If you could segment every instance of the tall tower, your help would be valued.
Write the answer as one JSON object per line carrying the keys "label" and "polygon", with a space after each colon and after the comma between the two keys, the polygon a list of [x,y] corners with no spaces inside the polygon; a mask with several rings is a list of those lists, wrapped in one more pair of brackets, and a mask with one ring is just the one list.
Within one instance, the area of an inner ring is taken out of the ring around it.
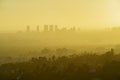
{"label": "tall tower", "polygon": [[48,32],[49,31],[48,26],[49,25],[44,25],[44,32]]}
{"label": "tall tower", "polygon": [[74,31],[76,31],[76,27],[75,26],[71,29]]}
{"label": "tall tower", "polygon": [[36,28],[37,32],[39,32],[39,24]]}
{"label": "tall tower", "polygon": [[55,24],[55,32],[59,31],[57,24],[56,26]]}
{"label": "tall tower", "polygon": [[54,31],[54,26],[52,25],[49,26],[49,31],[52,32]]}
{"label": "tall tower", "polygon": [[30,32],[30,26],[28,24],[27,29],[27,30],[25,31]]}

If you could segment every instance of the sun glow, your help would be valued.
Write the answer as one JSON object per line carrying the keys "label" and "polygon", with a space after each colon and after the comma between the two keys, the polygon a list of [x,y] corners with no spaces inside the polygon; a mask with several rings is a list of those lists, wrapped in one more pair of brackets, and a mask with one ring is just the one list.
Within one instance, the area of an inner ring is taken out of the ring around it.
{"label": "sun glow", "polygon": [[116,25],[120,25],[120,6],[118,0],[109,0],[107,7],[107,11],[109,15],[109,18],[112,18],[109,20],[112,20],[110,21]]}
{"label": "sun glow", "polygon": [[89,29],[98,28],[96,29],[102,28],[118,26],[120,26],[120,0],[62,0],[58,1],[54,0],[16,0],[0,0],[3,2],[0,2],[0,22],[1,20],[0,26],[0,30],[21,30],[25,29],[25,26],[28,25],[32,26],[48,24],[55,24],[61,26],[77,26],[81,28],[82,29]]}

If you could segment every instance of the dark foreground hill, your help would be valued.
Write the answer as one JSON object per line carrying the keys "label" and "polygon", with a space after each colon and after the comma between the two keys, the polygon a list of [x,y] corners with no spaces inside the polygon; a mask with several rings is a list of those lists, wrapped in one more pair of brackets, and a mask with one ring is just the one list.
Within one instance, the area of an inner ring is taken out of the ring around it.
{"label": "dark foreground hill", "polygon": [[106,54],[98,55],[94,54],[76,55],[67,56],[57,57],[53,56],[49,58],[43,57],[36,58],[32,58],[31,60],[24,62],[10,63],[4,64],[0,66],[0,80],[120,80],[120,55],[114,55],[114,53],[112,49],[111,51],[104,53]]}

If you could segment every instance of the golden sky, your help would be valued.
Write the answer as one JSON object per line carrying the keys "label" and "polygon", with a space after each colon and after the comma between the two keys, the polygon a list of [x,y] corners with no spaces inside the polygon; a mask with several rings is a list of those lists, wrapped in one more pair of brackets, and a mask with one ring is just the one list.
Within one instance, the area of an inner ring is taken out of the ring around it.
{"label": "golden sky", "polygon": [[71,26],[76,25],[74,26],[79,26],[82,28],[102,28],[114,26],[120,26],[120,0],[0,0],[0,30],[21,30],[25,29],[25,26],[28,25],[35,27],[37,25],[41,25],[41,26],[45,24],[54,24],[66,26]]}

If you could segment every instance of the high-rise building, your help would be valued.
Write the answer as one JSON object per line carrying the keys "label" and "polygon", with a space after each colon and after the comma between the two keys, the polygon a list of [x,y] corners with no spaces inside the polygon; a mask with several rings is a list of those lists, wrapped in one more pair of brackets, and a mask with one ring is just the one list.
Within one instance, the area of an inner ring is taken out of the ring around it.
{"label": "high-rise building", "polygon": [[39,24],[36,28],[37,32],[39,32]]}
{"label": "high-rise building", "polygon": [[30,26],[28,24],[27,29],[27,30],[25,31],[30,32]]}
{"label": "high-rise building", "polygon": [[76,31],[76,27],[73,27],[69,29],[69,31],[74,32]]}
{"label": "high-rise building", "polygon": [[64,26],[61,30],[61,31],[66,32],[67,30],[66,26],[65,28]]}
{"label": "high-rise building", "polygon": [[55,25],[55,31],[59,31],[58,27],[59,26]]}
{"label": "high-rise building", "polygon": [[75,26],[71,29],[74,31],[76,31],[76,27]]}
{"label": "high-rise building", "polygon": [[44,25],[44,32],[50,31],[49,30],[48,25]]}
{"label": "high-rise building", "polygon": [[53,25],[49,25],[49,31],[52,32],[54,31],[54,26]]}

